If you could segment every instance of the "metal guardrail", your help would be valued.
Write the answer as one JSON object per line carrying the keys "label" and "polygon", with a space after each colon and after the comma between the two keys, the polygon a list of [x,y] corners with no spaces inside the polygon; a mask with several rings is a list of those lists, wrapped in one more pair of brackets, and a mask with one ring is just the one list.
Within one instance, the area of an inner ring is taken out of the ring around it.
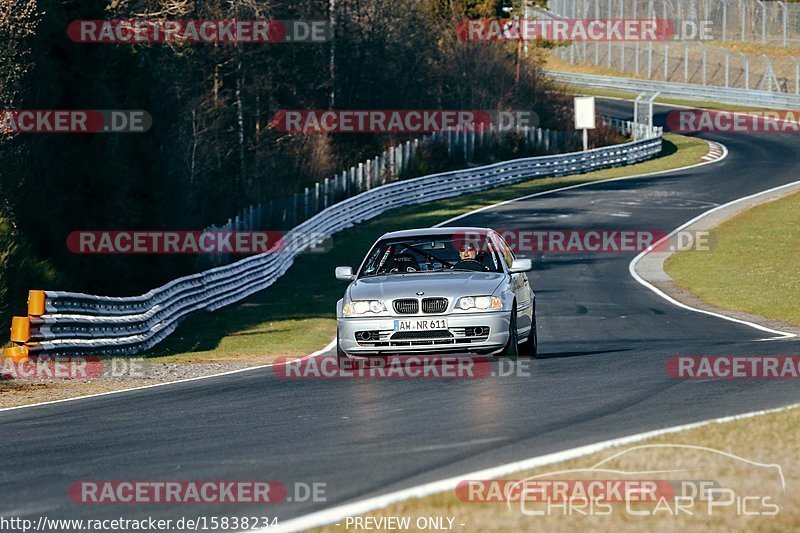
{"label": "metal guardrail", "polygon": [[626,132],[636,131],[646,138],[628,143],[578,152],[514,160],[471,169],[448,172],[390,183],[367,191],[330,206],[289,231],[284,238],[289,242],[302,235],[314,235],[313,239],[297,239],[303,246],[283,248],[174,280],[141,296],[129,297],[109,297],[58,291],[30,291],[28,317],[15,317],[12,326],[12,339],[17,345],[7,349],[7,355],[19,359],[27,357],[28,353],[43,353],[48,355],[131,354],[149,349],[170,334],[184,316],[199,310],[212,311],[240,300],[269,286],[287,271],[296,256],[306,248],[316,245],[328,236],[394,208],[428,202],[520,182],[531,178],[578,173],[639,162],[660,153],[662,146],[662,130],[658,128],[641,129],[641,125],[617,123]]}
{"label": "metal guardrail", "polygon": [[603,76],[563,72],[548,70],[546,73],[557,82],[571,85],[608,90],[624,90],[638,93],[647,92],[651,93],[660,92],[662,96],[674,97],[684,100],[708,101],[743,105],[758,106],[776,109],[800,109],[800,96],[776,92],[730,88],[671,82],[644,80],[611,76]]}

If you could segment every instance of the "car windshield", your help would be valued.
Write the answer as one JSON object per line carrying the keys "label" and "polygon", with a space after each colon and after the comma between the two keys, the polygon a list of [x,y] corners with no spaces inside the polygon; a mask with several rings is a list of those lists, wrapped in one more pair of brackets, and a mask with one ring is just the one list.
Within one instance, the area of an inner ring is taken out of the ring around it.
{"label": "car windshield", "polygon": [[[469,240],[465,247],[464,235],[446,234],[442,235],[426,236],[381,240],[370,251],[358,277],[368,277],[391,274],[415,272],[436,272],[464,270],[469,271],[498,272],[503,271],[497,252],[489,239],[485,236]],[[463,253],[464,248],[475,250],[470,253]]]}

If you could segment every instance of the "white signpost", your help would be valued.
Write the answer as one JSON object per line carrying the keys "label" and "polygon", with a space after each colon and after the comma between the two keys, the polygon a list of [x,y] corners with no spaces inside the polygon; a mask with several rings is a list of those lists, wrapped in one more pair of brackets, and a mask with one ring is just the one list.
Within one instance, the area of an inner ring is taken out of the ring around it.
{"label": "white signpost", "polygon": [[588,150],[588,129],[596,129],[595,116],[595,97],[574,97],[575,117],[575,128],[583,130],[583,151]]}

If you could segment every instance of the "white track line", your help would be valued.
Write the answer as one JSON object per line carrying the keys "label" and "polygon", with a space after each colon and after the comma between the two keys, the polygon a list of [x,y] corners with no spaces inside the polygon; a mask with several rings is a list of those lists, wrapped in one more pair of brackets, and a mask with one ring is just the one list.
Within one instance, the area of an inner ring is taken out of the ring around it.
{"label": "white track line", "polygon": [[447,491],[454,490],[459,483],[465,480],[488,480],[522,471],[589,455],[609,448],[638,442],[655,437],[702,427],[716,423],[722,423],[780,412],[798,407],[800,403],[794,405],[729,416],[645,432],[604,441],[510,463],[432,482],[316,512],[283,522],[276,527],[254,530],[261,532],[288,532],[299,531],[334,523],[350,516],[355,516],[386,507],[392,504]]}
{"label": "white track line", "polygon": [[[245,372],[271,367],[276,365],[280,366],[288,363],[288,360],[279,364],[274,363],[250,367],[219,373],[159,383],[105,392],[49,401],[5,408],[1,408],[0,412],[8,411],[61,403],[122,393],[188,382],[196,381]],[[302,358],[316,357],[330,350],[335,346],[336,341],[335,339],[323,348]]]}

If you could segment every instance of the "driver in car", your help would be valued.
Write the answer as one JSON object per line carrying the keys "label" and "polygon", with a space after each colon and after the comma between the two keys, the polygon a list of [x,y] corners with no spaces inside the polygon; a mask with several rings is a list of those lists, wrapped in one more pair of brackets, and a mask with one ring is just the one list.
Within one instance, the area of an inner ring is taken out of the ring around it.
{"label": "driver in car", "polygon": [[460,247],[459,254],[460,259],[453,267],[453,269],[457,269],[481,271],[485,271],[486,269],[484,264],[477,259],[478,252],[474,244],[466,243]]}

